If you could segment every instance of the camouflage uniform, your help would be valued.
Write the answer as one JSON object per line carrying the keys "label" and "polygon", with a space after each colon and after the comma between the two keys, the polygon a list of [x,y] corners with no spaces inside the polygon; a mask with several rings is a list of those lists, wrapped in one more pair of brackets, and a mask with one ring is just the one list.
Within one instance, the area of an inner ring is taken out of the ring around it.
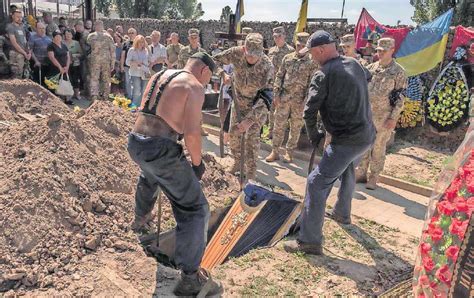
{"label": "camouflage uniform", "polygon": [[[319,66],[311,60],[309,53],[302,56],[295,52],[285,56],[277,73],[274,84],[274,95],[280,97],[280,103],[275,109],[274,117],[273,144],[273,150],[277,151],[282,144],[286,130],[288,118],[289,116],[290,129],[290,133],[286,148],[290,155],[296,148],[302,126],[304,125],[303,116],[306,95],[312,76]],[[297,37],[298,43],[306,44],[309,34],[307,33],[299,33]]]}
{"label": "camouflage uniform", "polygon": [[182,44],[178,43],[179,44],[171,44],[167,46],[167,58],[170,64],[174,66],[177,66],[178,61],[178,57],[180,52],[184,46]]}
{"label": "camouflage uniform", "polygon": [[[260,145],[260,131],[262,126],[266,121],[268,110],[263,100],[258,100],[254,106],[253,101],[259,89],[272,88],[273,74],[273,66],[269,58],[263,54],[263,37],[257,33],[252,33],[247,35],[245,43],[248,52],[261,57],[257,63],[253,65],[249,65],[246,60],[243,47],[239,46],[233,47],[220,53],[213,57],[215,61],[221,65],[232,64],[234,65],[233,79],[236,97],[233,101],[234,105],[238,105],[240,111],[241,121],[250,120],[253,122],[245,134],[245,173],[248,179],[255,179],[256,173],[256,162]],[[230,146],[234,159],[234,169],[238,168],[241,159],[240,134],[238,130],[235,126],[238,121],[235,107],[231,113]],[[217,72],[220,76],[224,70],[221,68]]]}
{"label": "camouflage uniform", "polygon": [[56,31],[60,30],[59,29],[58,25],[53,22],[49,23],[51,24],[47,24],[46,29],[46,35],[52,38],[52,34]]}
{"label": "camouflage uniform", "polygon": [[[294,51],[294,48],[289,45],[286,42],[281,48],[277,46],[275,46],[269,49],[268,56],[270,59],[274,67],[275,73],[277,73],[278,72],[283,59],[286,55]],[[271,135],[273,131],[274,119],[274,108],[272,105],[272,110],[270,111],[269,120],[269,131]],[[283,27],[277,27],[273,29],[273,34],[285,34],[285,31]]]}
{"label": "camouflage uniform", "polygon": [[[103,32],[94,32],[89,34],[87,38],[87,43],[91,48],[91,53],[88,60],[90,61],[89,65],[90,75],[90,95],[94,98],[100,95],[103,99],[108,99],[110,88],[111,73],[115,59],[115,46],[113,40],[104,30]],[[99,81],[100,83],[100,92],[99,89]]]}
{"label": "camouflage uniform", "polygon": [[[355,43],[355,39],[354,34],[348,34],[341,37],[341,41],[340,45],[341,47],[346,46],[353,46]],[[357,53],[355,57],[351,56],[353,58],[357,60],[362,66],[366,67],[368,64],[369,63],[358,54]]]}
{"label": "camouflage uniform", "polygon": [[[368,86],[369,96],[372,112],[373,121],[377,131],[377,135],[372,149],[364,157],[358,169],[362,173],[367,173],[370,164],[371,177],[377,177],[382,171],[384,167],[386,148],[387,143],[391,136],[393,130],[385,128],[384,124],[386,120],[391,119],[397,121],[403,109],[403,98],[397,101],[393,108],[390,104],[389,95],[394,90],[405,89],[407,80],[403,67],[393,60],[388,66],[381,66],[379,61],[367,66],[372,75],[372,79]],[[386,49],[391,49],[394,45],[394,41],[390,38],[383,38],[379,40],[379,47]]]}
{"label": "camouflage uniform", "polygon": [[[191,48],[190,44],[189,46],[184,46],[179,53],[178,58],[178,63],[177,68],[180,69],[184,68],[189,58],[194,54],[198,52],[206,52],[203,48],[199,47],[195,49]],[[194,35],[199,35],[199,30],[194,28],[190,28],[192,29],[188,30],[188,34],[189,36]]]}
{"label": "camouflage uniform", "polygon": [[[24,78],[25,67],[28,62],[23,54],[17,51],[10,42],[9,61],[11,72],[14,78],[18,78],[19,79]],[[28,52],[27,42],[26,37],[26,32],[23,25],[18,25],[13,23],[9,23],[6,28],[8,38],[10,38],[10,35],[14,35],[17,43],[24,51]]]}

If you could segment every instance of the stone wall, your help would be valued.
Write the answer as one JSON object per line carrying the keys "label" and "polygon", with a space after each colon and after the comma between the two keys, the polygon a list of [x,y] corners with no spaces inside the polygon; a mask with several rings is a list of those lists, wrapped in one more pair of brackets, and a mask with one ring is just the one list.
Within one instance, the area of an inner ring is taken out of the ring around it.
{"label": "stone wall", "polygon": [[[168,36],[172,32],[177,32],[180,36],[181,43],[188,44],[187,37],[187,31],[191,28],[198,28],[201,32],[201,43],[204,48],[209,48],[210,44],[216,42],[215,32],[228,32],[228,23],[213,20],[205,21],[189,21],[185,20],[181,21],[171,20],[143,19],[103,19],[105,28],[115,28],[116,25],[122,25],[125,30],[132,27],[138,30],[139,34],[145,35],[150,35],[153,30],[157,30],[161,32],[163,36]],[[294,22],[289,23],[285,22],[243,22],[241,27],[250,27],[264,36],[266,46],[273,46],[272,32],[272,28],[279,26],[285,27],[288,33],[287,38],[290,43],[296,26]],[[334,36],[339,37],[349,32],[354,27],[346,24],[319,23],[321,24],[310,24],[309,28],[311,33],[319,29],[323,29],[329,32]]]}

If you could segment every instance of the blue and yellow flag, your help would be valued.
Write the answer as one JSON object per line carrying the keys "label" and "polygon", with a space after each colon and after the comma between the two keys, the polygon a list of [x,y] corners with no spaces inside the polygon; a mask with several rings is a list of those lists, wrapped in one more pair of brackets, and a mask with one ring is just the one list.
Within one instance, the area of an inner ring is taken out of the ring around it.
{"label": "blue and yellow flag", "polygon": [[235,14],[236,33],[241,33],[241,19],[244,14],[244,5],[243,0],[238,0],[237,3]]}
{"label": "blue and yellow flag", "polygon": [[297,22],[295,30],[294,39],[295,42],[297,33],[306,31],[305,30],[307,25],[307,18],[308,4],[308,0],[302,0],[302,1]]}
{"label": "blue and yellow flag", "polygon": [[443,60],[444,55],[448,39],[448,34],[453,15],[453,9],[451,9],[434,20],[428,23],[416,28],[410,32],[408,34],[402,43],[395,56],[398,63],[402,65],[405,69],[407,76],[414,76],[428,71],[434,68],[437,64]]}

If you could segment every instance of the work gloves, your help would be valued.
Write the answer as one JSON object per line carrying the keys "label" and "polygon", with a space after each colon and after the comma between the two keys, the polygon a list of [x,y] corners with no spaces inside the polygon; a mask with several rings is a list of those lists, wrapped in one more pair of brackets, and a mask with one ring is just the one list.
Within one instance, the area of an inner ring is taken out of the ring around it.
{"label": "work gloves", "polygon": [[199,181],[200,180],[201,180],[203,175],[204,175],[206,168],[205,170],[205,165],[202,159],[200,165],[196,166],[192,165],[192,168],[195,174]]}

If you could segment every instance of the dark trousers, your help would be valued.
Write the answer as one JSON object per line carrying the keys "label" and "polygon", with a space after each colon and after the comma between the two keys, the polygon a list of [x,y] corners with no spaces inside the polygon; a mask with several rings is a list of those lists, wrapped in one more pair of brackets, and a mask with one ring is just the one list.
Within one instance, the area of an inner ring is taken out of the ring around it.
{"label": "dark trousers", "polygon": [[207,228],[209,216],[209,208],[208,203],[202,191],[201,186],[183,152],[183,147],[171,139],[160,137],[148,137],[137,134],[131,133],[128,140],[128,150],[131,157],[139,166],[141,170],[141,174],[138,180],[135,199],[136,203],[135,210],[136,216],[144,216],[153,210],[156,199],[155,194],[158,189],[162,191],[170,201],[177,224],[176,231],[176,245],[175,260],[178,267],[186,273],[191,273],[198,270],[205,248],[207,240]]}
{"label": "dark trousers", "polygon": [[366,151],[369,150],[372,144],[354,145],[339,145],[331,143],[326,147],[320,162],[307,178],[306,194],[300,222],[300,231],[298,240],[304,243],[321,245],[323,242],[323,235],[322,231],[324,220],[326,201],[335,182],[339,178],[341,183],[338,194],[338,198],[333,211],[337,215],[345,219],[349,219],[351,214],[351,203],[353,194],[355,187],[355,168],[360,161]]}
{"label": "dark trousers", "polygon": [[30,63],[30,65],[32,80],[37,83],[45,87],[45,85],[44,80],[46,76],[49,76],[49,67],[46,65],[42,65],[40,69],[40,67],[36,67],[34,66],[34,62],[32,63]]}

